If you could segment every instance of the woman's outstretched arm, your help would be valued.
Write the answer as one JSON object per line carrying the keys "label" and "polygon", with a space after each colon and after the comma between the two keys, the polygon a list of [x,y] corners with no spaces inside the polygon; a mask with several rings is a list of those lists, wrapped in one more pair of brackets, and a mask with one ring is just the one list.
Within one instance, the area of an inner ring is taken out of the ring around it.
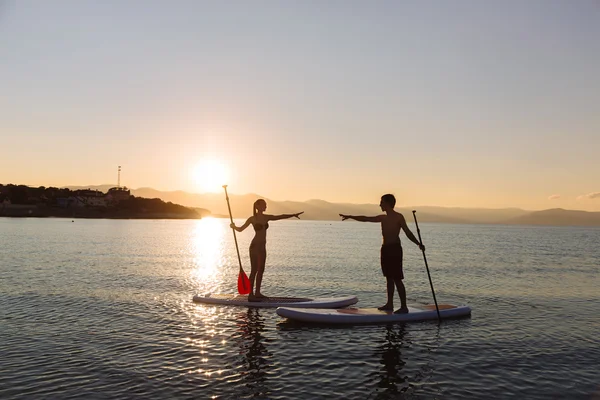
{"label": "woman's outstretched arm", "polygon": [[298,212],[300,213],[291,214],[271,215],[265,215],[269,221],[273,221],[291,218],[295,218],[293,217],[300,219],[299,216],[305,212]]}

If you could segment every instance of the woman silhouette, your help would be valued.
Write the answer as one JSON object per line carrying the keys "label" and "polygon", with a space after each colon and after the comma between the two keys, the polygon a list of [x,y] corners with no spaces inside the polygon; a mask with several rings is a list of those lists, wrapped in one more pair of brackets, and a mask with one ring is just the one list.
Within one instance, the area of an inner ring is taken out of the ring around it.
{"label": "woman silhouette", "polygon": [[[267,207],[265,199],[258,199],[253,206],[253,214],[241,227],[237,227],[234,223],[229,224],[231,228],[239,232],[244,231],[251,223],[255,231],[255,235],[250,245],[249,250],[251,265],[250,283],[251,287],[250,293],[248,297],[248,301],[259,301],[266,298],[261,292],[261,287],[262,279],[265,267],[266,255],[266,232],[269,227],[269,221],[273,221],[291,218],[298,218],[303,212],[293,214],[271,215],[264,214]],[[254,287],[256,281],[256,290]]]}

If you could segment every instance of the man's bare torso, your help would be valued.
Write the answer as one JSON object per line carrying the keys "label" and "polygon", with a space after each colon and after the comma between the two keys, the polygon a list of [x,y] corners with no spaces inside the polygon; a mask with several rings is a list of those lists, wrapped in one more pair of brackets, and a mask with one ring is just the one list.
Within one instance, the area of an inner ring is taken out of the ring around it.
{"label": "man's bare torso", "polygon": [[399,234],[404,221],[404,217],[399,213],[395,211],[392,211],[388,214],[382,215],[381,226],[382,230],[383,242],[384,245],[395,243],[400,243],[400,239]]}

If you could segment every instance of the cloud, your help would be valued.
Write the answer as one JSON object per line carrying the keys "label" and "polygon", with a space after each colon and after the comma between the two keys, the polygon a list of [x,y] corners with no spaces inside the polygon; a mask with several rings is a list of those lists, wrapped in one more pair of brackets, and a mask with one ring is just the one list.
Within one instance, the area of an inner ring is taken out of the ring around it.
{"label": "cloud", "polygon": [[550,200],[555,200],[560,199],[561,196],[559,194],[555,194],[550,196],[547,198]]}
{"label": "cloud", "polygon": [[582,195],[577,197],[577,200],[592,199],[600,199],[600,192],[593,192],[585,195]]}

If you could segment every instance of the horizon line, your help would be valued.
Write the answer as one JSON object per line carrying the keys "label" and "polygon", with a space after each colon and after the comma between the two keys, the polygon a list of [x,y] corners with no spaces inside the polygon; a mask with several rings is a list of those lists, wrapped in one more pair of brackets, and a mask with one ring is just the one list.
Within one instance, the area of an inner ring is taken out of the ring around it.
{"label": "horizon line", "polygon": [[[578,209],[571,209],[559,207],[555,207],[535,209],[527,209],[514,206],[498,207],[499,208],[490,207],[476,206],[472,207],[462,206],[432,205],[422,205],[396,205],[396,208],[413,208],[411,209],[426,208],[466,209],[475,210],[517,210],[530,212],[554,210],[576,211],[592,213],[598,213],[599,211],[590,211]],[[333,202],[328,200],[315,198],[304,200],[279,200],[260,195],[256,193],[249,193],[239,194],[230,192],[231,195],[240,196],[254,196],[268,200],[278,202],[291,202],[306,203],[312,201],[322,201],[331,204],[369,205],[378,205],[375,203]],[[151,187],[142,187],[134,188],[123,185],[121,187],[126,187],[131,190],[137,190],[148,189],[165,193],[171,193],[180,192],[193,195],[216,195],[220,192],[192,192],[180,189],[174,190],[162,190]],[[72,185],[56,186],[57,188],[84,187],[90,188],[101,186],[108,186],[119,187],[112,183],[103,183],[105,184],[85,185]]]}
{"label": "horizon line", "polygon": [[[530,209],[513,206],[499,207],[495,208],[491,207],[476,206],[472,207],[464,206],[455,206],[423,204],[419,205],[398,205],[397,203],[395,208],[410,208],[415,209],[428,207],[433,208],[480,210],[517,210],[530,212],[554,210],[577,211],[592,213],[599,213],[600,210],[592,211],[559,207],[554,207],[534,209]],[[241,194],[233,192],[230,192],[231,195],[238,196],[253,196],[280,203],[286,202],[305,203],[312,201],[322,201],[331,204],[345,204],[361,206],[376,206],[376,203],[356,203],[345,201],[337,202],[333,202],[329,200],[314,198],[303,200],[294,200],[288,199],[284,200],[280,200],[261,195],[257,193],[245,193]],[[121,187],[126,187],[130,190],[138,190],[147,189],[165,193],[174,193],[179,192],[197,196],[208,195],[218,195],[220,192],[192,192],[181,189],[171,190],[162,190],[147,186],[135,188],[121,184]],[[91,189],[92,187],[105,186],[118,187],[118,185],[111,183],[103,183],[105,184],[87,185],[69,185],[53,186],[62,189],[69,189],[72,187],[87,188]],[[12,185],[34,187],[54,187],[44,185],[34,186],[10,183],[4,185]]]}

